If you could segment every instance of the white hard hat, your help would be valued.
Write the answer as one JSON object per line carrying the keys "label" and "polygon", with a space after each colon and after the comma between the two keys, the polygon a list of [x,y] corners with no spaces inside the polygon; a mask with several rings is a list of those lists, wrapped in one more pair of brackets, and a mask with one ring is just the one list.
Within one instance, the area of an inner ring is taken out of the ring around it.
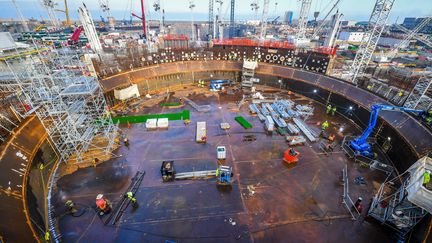
{"label": "white hard hat", "polygon": [[99,200],[103,198],[103,194],[98,194],[96,198],[96,200]]}
{"label": "white hard hat", "polygon": [[357,198],[361,201],[363,200],[362,197]]}

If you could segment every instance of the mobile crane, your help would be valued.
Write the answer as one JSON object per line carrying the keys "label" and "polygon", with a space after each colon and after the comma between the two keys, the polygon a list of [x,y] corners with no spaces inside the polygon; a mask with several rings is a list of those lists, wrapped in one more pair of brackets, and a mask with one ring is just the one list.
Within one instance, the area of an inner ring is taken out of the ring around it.
{"label": "mobile crane", "polygon": [[417,110],[404,107],[393,106],[384,104],[374,104],[371,108],[371,113],[368,125],[363,134],[350,142],[350,146],[354,151],[355,154],[359,155],[359,154],[364,156],[371,157],[373,156],[372,146],[366,141],[372,132],[376,125],[377,120],[378,116],[380,110],[393,111],[402,111],[414,113],[421,116],[426,112],[422,110]]}

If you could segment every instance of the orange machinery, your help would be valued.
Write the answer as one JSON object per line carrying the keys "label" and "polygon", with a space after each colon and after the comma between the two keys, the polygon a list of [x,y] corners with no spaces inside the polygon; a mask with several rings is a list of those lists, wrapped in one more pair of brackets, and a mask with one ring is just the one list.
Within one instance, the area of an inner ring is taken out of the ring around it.
{"label": "orange machinery", "polygon": [[300,154],[300,153],[296,151],[292,148],[288,148],[284,153],[284,158],[283,160],[289,164],[295,163],[298,162],[298,158]]}

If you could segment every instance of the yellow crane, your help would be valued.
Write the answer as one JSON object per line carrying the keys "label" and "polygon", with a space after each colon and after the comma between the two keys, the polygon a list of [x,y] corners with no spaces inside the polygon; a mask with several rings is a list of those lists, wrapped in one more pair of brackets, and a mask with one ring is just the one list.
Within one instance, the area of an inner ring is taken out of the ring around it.
{"label": "yellow crane", "polygon": [[67,0],[64,0],[64,10],[62,9],[56,9],[56,11],[65,13],[66,20],[64,24],[64,25],[68,27],[72,25],[72,23],[70,19],[68,7]]}

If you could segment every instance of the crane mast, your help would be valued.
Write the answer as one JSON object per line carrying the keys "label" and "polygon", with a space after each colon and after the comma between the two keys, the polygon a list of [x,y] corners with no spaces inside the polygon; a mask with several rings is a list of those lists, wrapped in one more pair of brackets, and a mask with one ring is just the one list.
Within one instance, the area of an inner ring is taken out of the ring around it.
{"label": "crane mast", "polygon": [[356,85],[358,76],[363,74],[370,61],[378,43],[380,37],[384,29],[390,12],[392,8],[393,4],[395,0],[377,0],[374,7],[369,20],[369,30],[365,32],[362,40],[358,50],[355,57],[354,61],[350,69],[350,81]]}
{"label": "crane mast", "polygon": [[301,40],[305,40],[306,38],[306,32],[307,26],[308,16],[311,6],[312,0],[302,0],[302,3],[299,16],[298,23],[297,31],[296,36],[296,41]]}
{"label": "crane mast", "polygon": [[267,27],[267,19],[268,15],[269,5],[270,0],[264,0],[263,7],[263,11],[261,21],[261,27],[260,38],[261,40],[265,39]]}

